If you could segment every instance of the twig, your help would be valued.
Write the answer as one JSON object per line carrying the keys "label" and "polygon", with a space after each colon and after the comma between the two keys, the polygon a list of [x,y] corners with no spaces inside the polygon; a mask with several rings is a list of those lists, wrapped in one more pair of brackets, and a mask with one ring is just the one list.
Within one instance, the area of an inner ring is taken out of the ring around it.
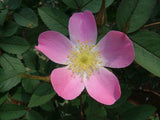
{"label": "twig", "polygon": [[146,89],[141,89],[145,92],[150,92],[160,97],[160,93],[157,92],[152,90]]}
{"label": "twig", "polygon": [[149,25],[144,25],[144,28],[149,27],[155,25],[160,24],[160,22],[154,22],[156,23],[147,24]]}
{"label": "twig", "polygon": [[46,82],[50,82],[50,76],[46,76],[44,77],[40,76],[36,76],[32,75],[20,74],[22,75],[18,75],[18,77],[27,78],[32,79],[41,80]]}

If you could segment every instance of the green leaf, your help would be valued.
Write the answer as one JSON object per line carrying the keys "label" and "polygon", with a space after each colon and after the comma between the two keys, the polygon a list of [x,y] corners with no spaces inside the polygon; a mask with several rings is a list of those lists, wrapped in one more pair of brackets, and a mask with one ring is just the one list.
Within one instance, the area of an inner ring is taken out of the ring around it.
{"label": "green leaf", "polygon": [[56,93],[54,91],[51,85],[47,84],[48,83],[44,83],[42,84],[36,89],[31,98],[28,106],[30,107],[34,107],[45,104],[46,103],[53,98]]}
{"label": "green leaf", "polygon": [[7,94],[1,95],[0,96],[0,105],[4,103],[8,96],[8,92]]}
{"label": "green leaf", "polygon": [[5,10],[1,10],[0,13],[0,26],[2,26],[3,25],[7,15],[8,11],[6,8]]}
{"label": "green leaf", "polygon": [[57,31],[65,35],[68,35],[68,25],[69,17],[64,13],[59,10],[53,9],[46,7],[40,7],[42,8],[38,8],[38,12],[41,18],[48,28],[52,30]]}
{"label": "green leaf", "polygon": [[[82,9],[84,11],[85,10],[89,10],[93,13],[95,13],[99,11],[102,3],[102,0],[84,0],[86,1],[78,0],[63,0],[64,3],[68,6],[75,9]],[[115,0],[105,0],[105,8],[109,7],[114,1]]]}
{"label": "green leaf", "polygon": [[23,54],[23,58],[25,65],[33,71],[36,71],[37,61],[37,56],[33,50],[31,50],[27,51],[27,52]]}
{"label": "green leaf", "polygon": [[4,105],[0,106],[0,119],[2,120],[6,120],[17,119],[21,117],[25,114],[26,111],[24,107],[13,104],[2,104]]}
{"label": "green leaf", "polygon": [[31,111],[27,112],[26,117],[27,120],[44,120],[40,113],[38,113],[38,112],[34,110],[29,110]]}
{"label": "green leaf", "polygon": [[0,92],[5,92],[11,89],[17,85],[19,82],[20,84],[20,77],[17,77],[17,73],[16,72],[12,70],[13,71],[5,71],[2,69],[0,69],[0,77],[1,75],[0,84]]}
{"label": "green leaf", "polygon": [[126,114],[124,113],[130,109],[135,107],[135,105],[129,102],[125,102],[125,103],[121,105],[121,106],[116,108],[118,113],[120,114],[118,115]]}
{"label": "green leaf", "polygon": [[159,77],[160,77],[160,35],[156,33],[148,31],[140,31],[136,33],[129,36],[133,41],[135,52],[135,61],[140,65],[150,72]]}
{"label": "green leaf", "polygon": [[26,93],[22,87],[18,87],[15,92],[12,96],[13,99],[16,100],[24,102],[29,102],[30,96],[30,95]]}
{"label": "green leaf", "polygon": [[25,72],[25,68],[22,63],[18,58],[12,57],[7,54],[2,54],[4,55],[0,56],[0,64],[3,68],[5,70],[12,70],[18,72],[16,73]]}
{"label": "green leaf", "polygon": [[19,12],[14,13],[14,18],[17,24],[18,24],[25,27],[32,28],[39,26],[38,25],[38,17],[37,16],[32,9],[28,8],[23,8],[18,11]]}
{"label": "green leaf", "polygon": [[26,92],[29,93],[33,93],[33,92],[38,86],[40,82],[39,81],[39,80],[28,79],[26,78],[24,79],[22,79],[22,85]]}
{"label": "green leaf", "polygon": [[120,116],[120,120],[145,120],[150,116],[156,111],[156,108],[150,105],[139,105],[141,106],[137,106],[130,109]]}
{"label": "green leaf", "polygon": [[6,22],[1,28],[0,26],[0,36],[7,37],[12,36],[15,32],[16,34],[17,28],[18,30],[18,25],[14,22],[8,21],[10,22]]}
{"label": "green leaf", "polygon": [[85,110],[87,120],[106,120],[107,116],[106,118],[107,115],[107,113],[104,108],[105,107],[100,106],[100,104],[94,100],[90,98],[89,97],[88,106],[86,109],[86,112]]}
{"label": "green leaf", "polygon": [[49,101],[49,102],[40,106],[43,110],[50,111],[56,110],[55,109],[55,108],[52,101]]}
{"label": "green leaf", "polygon": [[[80,4],[77,2],[83,2],[81,0],[77,1],[78,0],[63,0],[64,3],[68,6],[75,9],[79,9],[78,8]],[[76,2],[75,3],[75,1],[76,1]]]}
{"label": "green leaf", "polygon": [[5,5],[8,6],[9,9],[13,10],[19,7],[20,7],[22,0],[5,0]]}
{"label": "green leaf", "polygon": [[99,33],[97,40],[97,44],[107,33],[111,30],[107,27],[105,26],[98,28],[98,35]]}
{"label": "green leaf", "polygon": [[117,12],[117,23],[119,30],[124,31],[128,31],[128,33],[129,33],[133,32],[137,30],[144,25],[151,15],[153,9],[156,2],[156,0],[148,0],[146,3],[146,0],[122,0],[122,2],[121,2]]}
{"label": "green leaf", "polygon": [[0,10],[5,8],[4,5],[4,4],[1,0],[0,2]]}
{"label": "green leaf", "polygon": [[[89,10],[93,13],[95,13],[99,11],[102,3],[102,0],[86,0],[83,5],[82,8],[82,10]],[[106,8],[112,4],[114,0],[105,0],[105,8]]]}
{"label": "green leaf", "polygon": [[29,47],[29,45],[26,40],[22,38],[17,36],[15,36],[8,38],[0,39],[0,48],[9,53],[16,54],[21,54],[25,52]]}

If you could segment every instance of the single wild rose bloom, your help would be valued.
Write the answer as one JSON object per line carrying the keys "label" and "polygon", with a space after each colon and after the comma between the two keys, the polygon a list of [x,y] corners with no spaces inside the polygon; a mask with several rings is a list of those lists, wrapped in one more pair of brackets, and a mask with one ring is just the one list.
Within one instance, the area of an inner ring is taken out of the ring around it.
{"label": "single wild rose bloom", "polygon": [[118,68],[122,68],[127,66],[133,62],[134,56],[134,50],[133,45],[131,41],[127,36],[127,35],[121,32],[117,31],[110,31],[102,38],[98,44],[96,44],[97,36],[97,29],[95,20],[93,15],[90,11],[86,10],[86,11],[73,14],[69,21],[69,30],[70,40],[59,32],[52,31],[48,31],[41,33],[38,39],[39,44],[36,48],[47,56],[51,60],[57,63],[66,65],[65,67],[57,68],[53,70],[50,77],[52,85],[57,94],[63,98],[67,100],[71,100],[75,98],[80,95],[82,91],[86,88],[89,95],[97,101],[103,104],[110,105],[119,99],[121,95],[121,91],[118,79],[115,75],[104,67]]}

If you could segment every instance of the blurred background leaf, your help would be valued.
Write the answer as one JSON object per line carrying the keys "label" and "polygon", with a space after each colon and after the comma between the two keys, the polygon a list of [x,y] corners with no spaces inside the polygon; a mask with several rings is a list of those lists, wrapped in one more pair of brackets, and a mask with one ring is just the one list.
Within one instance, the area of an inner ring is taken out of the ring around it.
{"label": "blurred background leaf", "polygon": [[0,48],[5,51],[9,53],[16,54],[21,54],[25,52],[29,47],[29,45],[26,40],[21,37],[15,36],[8,38],[0,39]]}
{"label": "blurred background leaf", "polygon": [[41,84],[37,89],[36,89],[31,98],[28,106],[31,107],[39,106],[40,105],[44,104],[53,98],[55,94],[55,92],[54,92],[52,87],[50,87],[52,86],[46,83]]}
{"label": "blurred background leaf", "polygon": [[157,0],[148,0],[146,3],[146,0],[122,0],[122,2],[121,2],[117,11],[117,25],[120,31],[128,32],[129,33],[133,32],[137,30],[145,24],[151,15],[152,12]]}
{"label": "blurred background leaf", "polygon": [[137,106],[132,108],[128,110],[123,114],[120,116],[120,119],[123,120],[145,120],[156,111],[156,108],[152,106],[148,105],[139,105],[141,106]]}
{"label": "blurred background leaf", "polygon": [[22,117],[26,112],[25,108],[22,106],[17,105],[13,104],[5,104],[1,106],[0,107],[0,119],[4,120],[8,120],[15,119]]}
{"label": "blurred background leaf", "polygon": [[39,26],[38,25],[38,20],[37,16],[32,9],[28,8],[23,8],[18,11],[19,12],[14,13],[14,18],[17,24],[18,24],[25,27],[32,28]]}
{"label": "blurred background leaf", "polygon": [[63,33],[64,35],[68,35],[68,23],[69,17],[59,10],[54,9],[46,7],[40,7],[42,8],[38,8],[38,12],[41,18],[46,25],[49,29]]}
{"label": "blurred background leaf", "polygon": [[135,33],[131,35],[130,34],[130,38],[133,40],[135,51],[135,61],[140,65],[146,69],[150,72],[159,77],[160,77],[160,35],[153,32],[147,31],[143,31],[145,30],[141,31]]}

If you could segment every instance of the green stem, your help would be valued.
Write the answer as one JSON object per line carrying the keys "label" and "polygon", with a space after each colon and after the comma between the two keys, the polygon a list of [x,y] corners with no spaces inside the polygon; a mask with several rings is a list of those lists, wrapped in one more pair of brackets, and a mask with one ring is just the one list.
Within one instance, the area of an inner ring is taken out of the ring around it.
{"label": "green stem", "polygon": [[17,76],[19,76],[19,77],[32,79],[41,80],[46,82],[50,82],[50,76],[40,76],[30,75],[22,74]]}

